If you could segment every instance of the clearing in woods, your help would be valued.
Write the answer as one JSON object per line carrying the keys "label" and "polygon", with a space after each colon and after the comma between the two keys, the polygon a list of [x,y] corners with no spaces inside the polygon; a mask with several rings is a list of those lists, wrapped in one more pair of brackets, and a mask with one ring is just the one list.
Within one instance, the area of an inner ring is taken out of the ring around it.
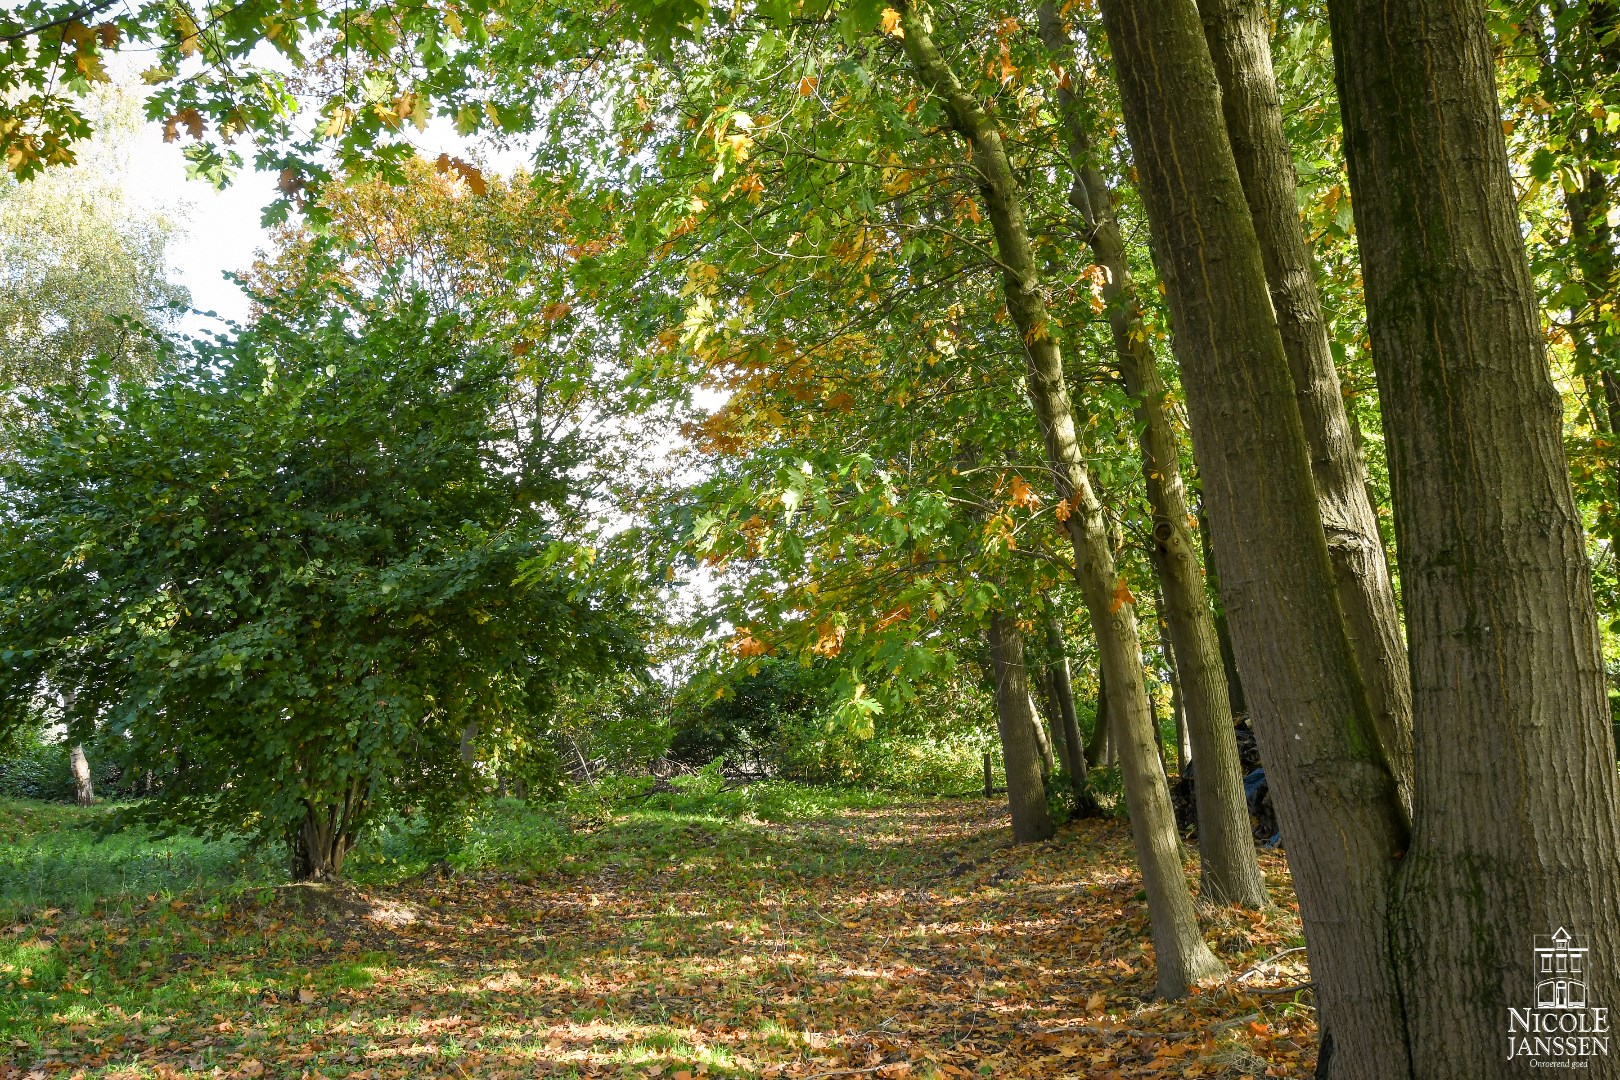
{"label": "clearing in woods", "polygon": [[1282,857],[1261,855],[1279,909],[1268,912],[1203,911],[1210,940],[1230,963],[1235,978],[1181,1003],[1144,1002],[1152,983],[1146,913],[1123,821],[1071,822],[1050,843],[1012,848],[1003,804],[945,799],[879,808],[874,798],[767,784],[751,791],[625,798],[572,822],[509,802],[477,825],[452,866],[416,862],[401,840],[354,869],[369,885],[322,894],[247,885],[273,871],[198,842],[89,838],[107,812],[7,801],[0,877],[0,1077],[662,1077],[1213,1077],[1308,1076],[1316,1048],[1307,972]]}

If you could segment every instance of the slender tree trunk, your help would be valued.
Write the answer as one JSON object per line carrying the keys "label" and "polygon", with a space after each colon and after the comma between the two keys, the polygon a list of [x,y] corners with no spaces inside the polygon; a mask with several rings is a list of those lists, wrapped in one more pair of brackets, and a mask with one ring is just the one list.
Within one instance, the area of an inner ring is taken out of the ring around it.
{"label": "slender tree trunk", "polygon": [[1039,712],[1046,722],[1048,737],[1056,759],[1054,765],[1066,772],[1072,771],[1071,758],[1065,736],[1062,712],[1058,702],[1055,686],[1055,675],[1050,664],[1041,665],[1033,680]]}
{"label": "slender tree trunk", "polygon": [[1404,1076],[1408,1063],[1385,927],[1389,883],[1410,831],[1395,778],[1385,757],[1339,605],[1288,362],[1274,319],[1261,254],[1221,115],[1219,89],[1194,0],[1100,0],[1153,239],[1166,288],[1216,557],[1239,670],[1262,746],[1303,917],[1326,1038],[1353,1061],[1348,1075]]}
{"label": "slender tree trunk", "polygon": [[1177,703],[1175,711],[1177,750],[1177,771],[1178,777],[1185,773],[1189,760],[1184,713],[1179,704],[1179,691],[1177,691]]}
{"label": "slender tree trunk", "polygon": [[[1175,757],[1178,775],[1184,770],[1186,762],[1186,731],[1184,707],[1178,671],[1173,647],[1167,647],[1164,651],[1168,681],[1171,698],[1171,709],[1175,731]],[[1157,598],[1159,609],[1163,609],[1162,592]]]}
{"label": "slender tree trunk", "polygon": [[1077,579],[1097,638],[1102,662],[1116,688],[1114,738],[1120,754],[1122,777],[1151,919],[1158,971],[1157,993],[1166,997],[1182,997],[1189,987],[1217,976],[1226,970],[1201,938],[1181,863],[1181,847],[1167,788],[1153,751],[1134,605],[1115,602],[1118,575],[1101,506],[1081,458],[1060,351],[1042,291],[1043,284],[1024,219],[1019,191],[996,123],[956,77],[934,43],[926,16],[909,2],[900,7],[904,49],[921,83],[941,99],[954,126],[968,140],[979,189],[995,233],[1007,310],[1024,344],[1029,388],[1058,495],[1071,508],[1066,524],[1075,556]]}
{"label": "slender tree trunk", "polygon": [[91,771],[82,745],[74,744],[70,752],[70,764],[75,786],[75,797],[77,805],[84,807],[90,806],[94,801],[94,791]]}
{"label": "slender tree trunk", "polygon": [[[1412,664],[1416,754],[1414,839],[1396,879],[1392,951],[1399,970],[1413,1076],[1519,1077],[1531,1070],[1501,1052],[1509,1008],[1535,1005],[1534,937],[1564,927],[1587,943],[1586,1000],[1606,1007],[1620,1000],[1620,827],[1613,740],[1581,522],[1573,503],[1561,439],[1561,402],[1550,376],[1499,120],[1492,41],[1482,6],[1453,0],[1330,0],[1329,6],[1375,365],[1383,411]],[[1595,1055],[1582,1075],[1620,1077],[1620,1055]]]}
{"label": "slender tree trunk", "polygon": [[1034,729],[1033,735],[1039,754],[1043,783],[1051,778],[1056,769],[1057,763],[1053,741],[1036,705],[1032,688],[1028,709]]}
{"label": "slender tree trunk", "polygon": [[1269,902],[1254,850],[1230,708],[1230,698],[1211,609],[1189,524],[1191,518],[1180,466],[1180,451],[1166,404],[1167,393],[1147,338],[1108,184],[1096,162],[1096,151],[1077,90],[1080,77],[1071,38],[1050,0],[1039,9],[1041,39],[1054,60],[1065,69],[1058,93],[1069,137],[1069,157],[1074,176],[1070,200],[1084,215],[1094,258],[1108,272],[1103,291],[1116,355],[1126,388],[1136,404],[1144,477],[1153,519],[1153,545],[1149,553],[1161,588],[1163,616],[1169,639],[1165,654],[1179,676],[1179,689],[1199,767],[1198,834],[1201,857],[1201,894],[1212,902],[1264,907]]}
{"label": "slender tree trunk", "polygon": [[1053,688],[1053,695],[1061,716],[1063,731],[1062,745],[1066,748],[1065,760],[1075,801],[1076,813],[1081,816],[1091,816],[1100,812],[1100,807],[1089,787],[1088,764],[1085,745],[1081,736],[1070,667],[1061,629],[1055,614],[1048,611],[1045,622],[1048,650],[1051,656],[1050,676]]}
{"label": "slender tree trunk", "polygon": [[1218,644],[1228,688],[1231,711],[1234,717],[1248,717],[1248,708],[1232,644],[1230,629],[1221,595],[1219,574],[1210,539],[1210,530],[1206,511],[1201,502],[1198,509],[1199,535],[1209,594],[1211,598]]}
{"label": "slender tree trunk", "polygon": [[1261,249],[1277,324],[1294,382],[1298,409],[1311,458],[1311,471],[1341,608],[1383,745],[1406,806],[1410,807],[1412,732],[1409,672],[1397,605],[1376,516],[1368,498],[1365,471],[1351,432],[1316,284],[1316,268],[1307,244],[1296,201],[1297,179],[1285,131],[1271,57],[1269,20],[1264,0],[1197,0],[1220,88],[1222,108],[1240,178]]}
{"label": "slender tree trunk", "polygon": [[1030,705],[1022,636],[1013,617],[997,612],[990,615],[988,642],[991,657],[998,728],[1002,743],[1013,836],[1016,843],[1036,842],[1050,838],[1056,832],[1047,807],[1041,768],[1040,753],[1036,737],[1040,725]]}
{"label": "slender tree trunk", "polygon": [[1109,729],[1109,709],[1105,671],[1099,670],[1098,681],[1098,692],[1095,704],[1095,712],[1093,730],[1085,747],[1084,756],[1089,769],[1099,768],[1106,761]]}

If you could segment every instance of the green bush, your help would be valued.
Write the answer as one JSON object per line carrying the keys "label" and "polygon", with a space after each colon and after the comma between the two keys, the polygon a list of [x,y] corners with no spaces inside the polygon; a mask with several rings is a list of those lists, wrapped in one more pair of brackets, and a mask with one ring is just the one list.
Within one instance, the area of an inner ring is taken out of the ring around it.
{"label": "green bush", "polygon": [[34,735],[19,738],[13,753],[0,761],[0,796],[55,801],[73,801],[76,793],[69,760],[70,749],[65,743],[45,741]]}
{"label": "green bush", "polygon": [[[75,801],[76,789],[70,766],[70,746],[64,741],[44,738],[36,731],[24,731],[14,734],[0,757],[0,797],[23,798],[63,802]],[[126,796],[132,793],[123,769],[109,749],[94,741],[85,749],[91,769],[93,787],[98,798]]]}

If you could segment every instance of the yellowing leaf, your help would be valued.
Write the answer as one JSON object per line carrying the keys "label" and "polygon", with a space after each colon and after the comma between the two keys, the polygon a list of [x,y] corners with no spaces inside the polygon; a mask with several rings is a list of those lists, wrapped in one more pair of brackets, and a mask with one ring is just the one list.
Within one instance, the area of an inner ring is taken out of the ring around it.
{"label": "yellowing leaf", "polygon": [[354,119],[354,113],[349,107],[343,106],[334,111],[322,131],[323,135],[327,137],[336,137],[342,134]]}
{"label": "yellowing leaf", "polygon": [[903,37],[904,33],[901,27],[901,14],[893,8],[884,8],[880,18],[880,28],[885,35],[896,37]]}
{"label": "yellowing leaf", "polygon": [[1135,598],[1123,577],[1118,577],[1110,604],[1110,613],[1117,613],[1124,604],[1135,604]]}
{"label": "yellowing leaf", "polygon": [[197,53],[200,48],[200,36],[198,28],[190,14],[183,10],[178,10],[175,15],[175,27],[178,40],[178,45],[183,55],[189,56]]}

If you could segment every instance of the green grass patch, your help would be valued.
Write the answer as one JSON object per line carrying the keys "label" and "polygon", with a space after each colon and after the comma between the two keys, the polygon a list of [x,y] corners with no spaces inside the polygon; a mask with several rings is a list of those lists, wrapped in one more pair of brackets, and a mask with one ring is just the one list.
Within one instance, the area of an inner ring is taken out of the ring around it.
{"label": "green grass patch", "polygon": [[218,890],[249,882],[278,880],[279,869],[241,843],[205,840],[185,834],[160,839],[141,827],[116,828],[117,804],[103,804],[87,809],[65,804],[0,797],[0,921],[34,909],[55,908],[83,913],[99,902],[138,897],[168,897],[195,890]]}

